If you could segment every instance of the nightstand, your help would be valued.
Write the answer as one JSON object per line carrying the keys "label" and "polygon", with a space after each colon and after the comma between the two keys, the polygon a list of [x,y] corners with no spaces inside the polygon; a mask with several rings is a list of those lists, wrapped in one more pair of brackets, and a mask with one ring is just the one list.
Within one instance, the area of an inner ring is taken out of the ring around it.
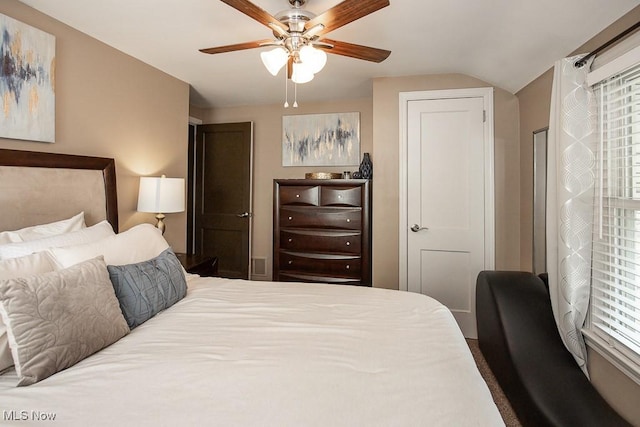
{"label": "nightstand", "polygon": [[218,262],[217,257],[215,257],[204,255],[200,255],[180,253],[176,253],[177,258],[188,273],[195,274],[205,277],[213,277],[218,275]]}

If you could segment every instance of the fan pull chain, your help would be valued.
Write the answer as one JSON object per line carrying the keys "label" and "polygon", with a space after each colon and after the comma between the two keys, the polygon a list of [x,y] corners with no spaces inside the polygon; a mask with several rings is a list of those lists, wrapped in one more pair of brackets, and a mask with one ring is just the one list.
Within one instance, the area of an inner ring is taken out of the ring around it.
{"label": "fan pull chain", "polygon": [[288,98],[288,78],[286,70],[284,74],[285,78],[285,97],[284,108],[288,108],[289,107]]}
{"label": "fan pull chain", "polygon": [[294,83],[294,99],[293,108],[298,108],[297,97],[297,83]]}

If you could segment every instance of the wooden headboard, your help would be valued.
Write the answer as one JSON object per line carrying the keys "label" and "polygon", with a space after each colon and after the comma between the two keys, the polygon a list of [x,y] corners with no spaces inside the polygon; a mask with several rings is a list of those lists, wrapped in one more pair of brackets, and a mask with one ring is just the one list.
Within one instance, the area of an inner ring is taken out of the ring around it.
{"label": "wooden headboard", "polygon": [[93,157],[17,150],[0,149],[0,230],[9,230],[64,219],[84,210],[88,226],[105,219],[118,231],[118,217],[116,183],[115,162],[112,158]]}

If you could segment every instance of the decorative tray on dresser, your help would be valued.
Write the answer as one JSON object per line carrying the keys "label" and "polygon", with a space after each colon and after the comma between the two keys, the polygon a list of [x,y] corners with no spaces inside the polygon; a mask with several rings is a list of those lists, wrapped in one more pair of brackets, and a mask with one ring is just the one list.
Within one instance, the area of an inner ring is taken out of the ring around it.
{"label": "decorative tray on dresser", "polygon": [[277,178],[274,182],[273,246],[273,281],[298,281],[371,286],[371,184],[370,180],[356,179],[349,180],[341,179],[320,180],[306,179],[291,180]]}

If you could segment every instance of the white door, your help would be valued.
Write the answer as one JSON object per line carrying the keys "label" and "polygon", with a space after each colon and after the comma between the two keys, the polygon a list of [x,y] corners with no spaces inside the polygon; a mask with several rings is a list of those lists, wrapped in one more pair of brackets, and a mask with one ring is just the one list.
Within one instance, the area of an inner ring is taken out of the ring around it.
{"label": "white door", "polygon": [[493,268],[493,236],[486,235],[493,232],[493,189],[492,168],[493,144],[491,127],[486,123],[487,109],[492,109],[492,97],[480,96],[456,96],[455,91],[447,91],[445,98],[437,98],[439,94],[436,90],[426,99],[406,99],[406,219],[403,223],[406,246],[406,278],[408,291],[423,293],[440,301],[451,310],[465,337],[477,338],[475,311],[475,284],[477,275],[481,270]]}

